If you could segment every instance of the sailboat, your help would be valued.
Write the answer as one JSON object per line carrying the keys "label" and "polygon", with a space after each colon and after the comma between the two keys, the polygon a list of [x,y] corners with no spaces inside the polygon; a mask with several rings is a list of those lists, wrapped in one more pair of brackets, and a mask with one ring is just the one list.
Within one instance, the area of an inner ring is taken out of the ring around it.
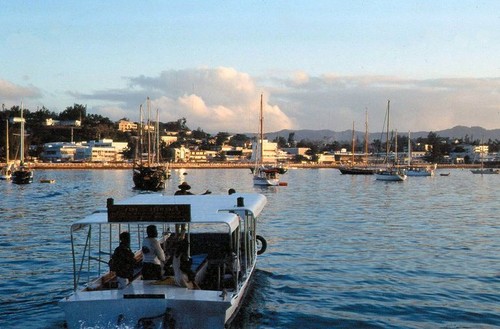
{"label": "sailboat", "polygon": [[257,186],[278,186],[280,182],[279,181],[279,172],[278,168],[272,167],[268,167],[263,164],[263,96],[261,93],[260,105],[259,128],[259,136],[257,144],[256,142],[255,155],[255,166],[253,170],[253,184]]}
{"label": "sailboat", "polygon": [[500,174],[500,169],[490,168],[484,168],[484,153],[486,153],[486,147],[482,145],[480,145],[479,148],[480,148],[480,152],[479,152],[481,167],[477,169],[471,169],[471,172],[474,174],[482,174],[480,175],[487,174]]}
{"label": "sailboat", "polygon": [[411,145],[410,132],[408,132],[408,158],[407,162],[406,175],[409,177],[425,177],[434,176],[437,165],[435,163],[433,166],[429,165],[428,166],[420,167],[412,166],[411,163],[412,154],[411,153]]}
{"label": "sailboat", "polygon": [[12,173],[14,170],[14,162],[11,162],[9,158],[10,149],[9,148],[9,122],[10,121],[6,120],[6,165],[1,168],[0,171],[0,180],[10,180],[12,175]]}
{"label": "sailboat", "polygon": [[[371,175],[375,174],[379,169],[371,167],[365,166],[354,166],[355,158],[354,160],[355,144],[355,138],[354,123],[353,121],[352,138],[352,157],[351,164],[347,166],[342,166],[338,168],[341,174],[356,175]],[[368,127],[366,119],[365,125],[366,129],[365,130],[365,157],[369,156],[368,155]],[[368,159],[365,159],[366,164]]]}
{"label": "sailboat", "polygon": [[[401,169],[397,167],[394,164],[390,165],[389,162],[386,169],[380,171],[375,174],[376,180],[387,181],[402,181],[406,180],[407,176]],[[386,144],[386,161],[388,162],[390,149],[389,142],[389,129],[390,123],[389,125],[390,109],[390,100],[388,100],[387,107],[387,121]],[[397,144],[395,150],[397,153]],[[397,154],[396,157],[397,159]]]}
{"label": "sailboat", "polygon": [[[147,100],[148,112],[148,118],[146,126],[147,144],[146,161],[144,161],[144,135],[143,118],[142,103],[140,107],[140,127],[139,134],[140,134],[138,146],[136,149],[136,160],[134,161],[133,172],[133,180],[136,189],[154,191],[158,191],[165,188],[165,180],[169,177],[167,168],[159,162],[159,114],[157,110],[157,117],[154,137],[156,137],[155,140],[152,140],[153,135],[150,117],[150,100],[148,96]],[[155,145],[152,147],[152,142]]]}
{"label": "sailboat", "polygon": [[13,118],[13,122],[20,122],[21,126],[20,141],[20,163],[18,167],[16,167],[12,174],[12,183],[19,184],[29,184],[33,182],[34,172],[30,167],[25,164],[24,159],[24,148],[25,126],[25,120],[23,116],[23,105],[21,102],[21,118]]}

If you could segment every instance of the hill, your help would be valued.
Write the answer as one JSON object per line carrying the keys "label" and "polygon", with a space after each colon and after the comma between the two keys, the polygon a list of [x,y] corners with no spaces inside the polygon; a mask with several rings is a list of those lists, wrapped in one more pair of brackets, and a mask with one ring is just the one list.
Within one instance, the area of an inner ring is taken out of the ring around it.
{"label": "hill", "polygon": [[[295,133],[295,141],[305,140],[317,141],[320,140],[327,143],[333,141],[350,141],[352,138],[352,131],[348,130],[337,132],[330,130],[282,130],[277,132],[265,133],[266,139],[273,140],[278,136],[288,139],[289,133]],[[438,136],[453,139],[465,139],[467,136],[471,141],[476,140],[500,140],[500,129],[487,130],[481,127],[476,127],[456,126],[449,129],[438,131],[432,131],[438,135]],[[427,137],[430,131],[419,131],[417,132],[411,132],[411,138],[414,139],[421,137]],[[373,133],[369,133],[369,140],[372,141],[375,139],[385,139],[380,131]],[[364,139],[364,132],[356,131],[355,135],[357,139],[362,140]],[[407,132],[398,132],[398,135],[407,135]],[[246,134],[252,136],[256,134]]]}

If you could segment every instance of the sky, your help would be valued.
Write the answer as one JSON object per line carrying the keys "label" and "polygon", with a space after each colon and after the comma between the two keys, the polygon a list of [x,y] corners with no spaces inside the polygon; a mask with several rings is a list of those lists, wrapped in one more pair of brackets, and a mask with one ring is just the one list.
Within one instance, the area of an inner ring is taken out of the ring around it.
{"label": "sky", "polygon": [[244,133],[257,131],[261,94],[264,100],[264,131],[311,129],[350,130],[354,123],[357,130],[364,131],[366,116],[370,132],[381,131],[389,99],[391,130],[405,131],[438,131],[460,125],[500,129],[500,1],[438,1],[434,0],[376,1],[305,0],[217,1],[170,0],[166,1],[51,1],[0,0],[0,101],[7,108],[21,103],[32,112],[43,106],[57,114],[73,104],[87,105],[87,113],[99,114],[114,120],[125,118],[138,122],[140,105],[147,111],[147,96],[151,99],[149,108],[154,119],[157,109],[162,123],[186,118],[188,127],[211,133],[223,132]]}

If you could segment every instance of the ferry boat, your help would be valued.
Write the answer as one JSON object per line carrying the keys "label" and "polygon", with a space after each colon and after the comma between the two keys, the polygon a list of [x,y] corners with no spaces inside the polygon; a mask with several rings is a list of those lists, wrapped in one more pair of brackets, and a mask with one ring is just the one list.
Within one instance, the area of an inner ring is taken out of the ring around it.
{"label": "ferry boat", "polygon": [[[228,325],[237,313],[248,290],[256,265],[257,256],[265,251],[267,244],[264,238],[257,234],[257,218],[266,204],[266,197],[260,194],[235,193],[230,195],[202,195],[168,196],[160,194],[140,194],[119,202],[109,199],[106,207],[72,224],[70,229],[73,271],[73,293],[58,302],[65,314],[67,328],[112,328],[119,327],[144,328],[223,328]],[[163,232],[158,239],[164,249],[167,258],[172,257],[172,249],[180,235],[189,242],[188,253],[193,261],[192,268],[199,289],[190,289],[176,285],[175,277],[166,269],[160,280],[143,280],[141,274],[142,240],[146,235],[147,225],[157,225],[158,232]],[[118,289],[116,274],[109,270],[108,263],[114,249],[118,244],[119,234],[127,230],[131,237],[131,249],[136,250],[135,255],[138,265],[134,270],[134,277],[124,288]]]}

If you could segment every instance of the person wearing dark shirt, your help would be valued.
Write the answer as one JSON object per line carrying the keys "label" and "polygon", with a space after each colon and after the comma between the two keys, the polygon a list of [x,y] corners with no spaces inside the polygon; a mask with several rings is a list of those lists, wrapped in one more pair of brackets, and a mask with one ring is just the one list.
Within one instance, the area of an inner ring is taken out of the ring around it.
{"label": "person wearing dark shirt", "polygon": [[[194,195],[193,193],[189,191],[191,188],[191,186],[185,181],[177,187],[180,189],[173,194],[176,195]],[[211,192],[210,190],[206,190],[202,195],[211,194]]]}
{"label": "person wearing dark shirt", "polygon": [[130,232],[122,232],[119,237],[120,237],[120,242],[119,246],[115,249],[111,259],[110,269],[116,273],[118,284],[118,288],[123,289],[133,278],[134,272],[134,268],[136,264],[134,254],[131,250],[130,245]]}

